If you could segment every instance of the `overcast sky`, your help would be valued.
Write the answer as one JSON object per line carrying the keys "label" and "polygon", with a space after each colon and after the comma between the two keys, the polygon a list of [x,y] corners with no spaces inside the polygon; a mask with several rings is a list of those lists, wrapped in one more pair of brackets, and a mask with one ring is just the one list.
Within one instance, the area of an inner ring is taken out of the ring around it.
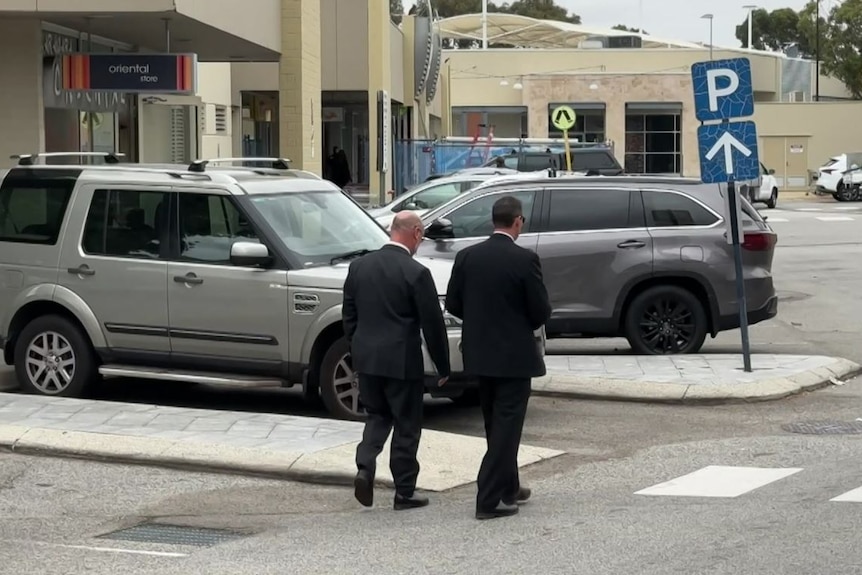
{"label": "overcast sky", "polygon": [[[743,22],[748,12],[741,7],[750,3],[768,10],[785,7],[800,9],[806,4],[806,0],[598,0],[556,0],[558,4],[581,16],[584,26],[609,27],[619,24],[640,28],[639,16],[641,5],[643,9],[643,28],[650,34],[661,38],[699,42],[709,42],[709,22],[699,18],[706,13],[714,14],[714,43],[721,46],[738,47],[739,43],[735,36],[735,26]],[[824,13],[839,0],[822,0],[822,9]],[[408,0],[403,3],[409,7],[413,3]]]}

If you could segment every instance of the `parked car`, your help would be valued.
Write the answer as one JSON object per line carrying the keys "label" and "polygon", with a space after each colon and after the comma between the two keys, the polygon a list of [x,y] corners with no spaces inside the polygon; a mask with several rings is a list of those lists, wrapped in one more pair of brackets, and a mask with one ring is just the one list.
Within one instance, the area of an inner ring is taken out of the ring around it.
{"label": "parked car", "polygon": [[740,189],[740,193],[752,203],[765,203],[769,209],[774,209],[777,205],[779,191],[774,169],[767,169],[765,165],[760,163],[761,175],[757,180],[742,183]]}
{"label": "parked car", "polygon": [[[342,288],[351,260],[388,242],[387,234],[357,203],[330,182],[275,169],[206,166],[204,162],[170,168],[125,164],[98,166],[34,166],[36,158],[24,156],[18,167],[0,172],[0,346],[26,393],[75,397],[86,395],[99,376],[245,386],[300,386],[307,398],[321,397],[332,416],[349,419],[359,418],[358,388],[341,322]],[[426,352],[427,389],[433,395],[456,396],[471,384],[462,377],[459,321],[446,315],[453,377],[444,389],[437,386],[434,366]],[[451,261],[419,258],[432,272],[442,303],[451,270]]]}
{"label": "parked car", "polygon": [[414,211],[421,214],[451,200],[460,194],[469,190],[486,180],[495,176],[507,173],[516,174],[515,170],[505,170],[494,169],[481,173],[473,173],[457,174],[450,177],[438,179],[418,185],[399,196],[389,203],[381,207],[368,209],[368,211],[383,227],[388,228],[397,213],[406,210]]}
{"label": "parked car", "polygon": [[852,164],[862,165],[862,152],[855,152],[853,153],[844,153],[831,157],[824,165],[819,168],[816,183],[817,191],[821,193],[829,193],[838,201],[850,201],[851,190],[845,188],[843,180],[844,174]]}
{"label": "parked car", "polygon": [[[504,167],[524,172],[531,172],[553,168],[557,170],[567,170],[565,152],[561,152],[529,150],[523,151],[513,150],[510,154],[495,157],[488,161],[484,166],[493,166],[502,163]],[[615,176],[623,174],[624,170],[615,157],[611,148],[605,145],[597,145],[587,147],[572,147],[571,152],[572,171],[581,172],[589,172],[596,175]]]}
{"label": "parked car", "polygon": [[852,164],[842,177],[842,196],[845,198],[844,201],[858,201],[862,200],[862,167],[856,164]]}
{"label": "parked car", "polygon": [[[506,194],[521,199],[527,223],[517,243],[539,253],[554,312],[546,327],[547,338],[625,336],[637,354],[695,353],[702,347],[706,336],[739,327],[732,247],[726,242],[723,193],[719,187],[688,178],[636,176],[608,177],[571,176],[554,178],[545,176],[531,181],[502,178],[477,188],[423,215],[427,240],[420,246],[419,255],[453,259],[458,251],[485,239],[492,232],[491,209],[495,201]],[[772,264],[777,235],[750,204],[742,199],[743,261],[749,323],[754,324],[776,316],[778,303],[772,276]]]}

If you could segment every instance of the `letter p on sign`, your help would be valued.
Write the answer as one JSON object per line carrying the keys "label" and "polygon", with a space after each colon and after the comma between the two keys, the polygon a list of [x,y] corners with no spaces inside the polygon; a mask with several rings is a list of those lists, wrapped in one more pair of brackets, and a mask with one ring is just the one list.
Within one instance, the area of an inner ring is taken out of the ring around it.
{"label": "letter p on sign", "polygon": [[[739,76],[734,70],[728,69],[714,69],[706,71],[709,100],[709,110],[712,112],[717,112],[719,108],[719,99],[732,95],[739,87]],[[728,84],[723,87],[718,87],[718,78],[727,78]]]}

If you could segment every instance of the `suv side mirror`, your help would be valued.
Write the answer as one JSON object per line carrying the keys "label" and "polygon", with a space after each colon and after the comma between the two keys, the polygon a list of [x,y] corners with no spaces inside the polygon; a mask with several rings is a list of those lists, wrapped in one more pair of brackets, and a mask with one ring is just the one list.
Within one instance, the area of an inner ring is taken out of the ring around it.
{"label": "suv side mirror", "polygon": [[402,206],[402,209],[405,210],[413,211],[418,209],[417,204],[414,202],[410,202]]}
{"label": "suv side mirror", "polygon": [[264,267],[268,265],[272,262],[272,258],[267,247],[261,243],[249,242],[236,242],[231,246],[230,255],[230,261],[232,265],[243,267]]}
{"label": "suv side mirror", "polygon": [[769,169],[768,172],[769,175],[774,175],[775,173],[775,169]]}
{"label": "suv side mirror", "polygon": [[454,232],[452,223],[450,221],[443,218],[438,218],[427,227],[425,236],[429,239],[443,239],[454,238]]}

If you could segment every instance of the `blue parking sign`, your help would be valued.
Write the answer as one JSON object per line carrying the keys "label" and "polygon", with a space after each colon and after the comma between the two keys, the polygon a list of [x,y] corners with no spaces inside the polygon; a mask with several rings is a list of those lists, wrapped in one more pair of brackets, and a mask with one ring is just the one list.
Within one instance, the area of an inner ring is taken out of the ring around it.
{"label": "blue parking sign", "polygon": [[698,130],[699,151],[702,181],[706,183],[725,183],[731,181],[741,181],[757,179],[761,174],[758,155],[756,125],[751,121],[738,122],[703,125]]}
{"label": "blue parking sign", "polygon": [[731,59],[701,62],[692,65],[691,72],[694,90],[695,110],[697,119],[702,122],[747,117],[754,114],[754,100],[750,61],[746,58]]}

